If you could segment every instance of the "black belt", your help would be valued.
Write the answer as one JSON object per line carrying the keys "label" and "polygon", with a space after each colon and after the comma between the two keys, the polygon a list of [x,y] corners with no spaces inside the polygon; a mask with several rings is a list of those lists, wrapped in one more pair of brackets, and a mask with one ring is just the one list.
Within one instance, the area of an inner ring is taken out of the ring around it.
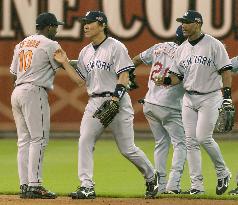
{"label": "black belt", "polygon": [[191,90],[191,91],[186,90],[186,94],[187,93],[190,95],[204,95],[214,92],[218,91],[217,90],[206,93],[203,93],[196,91]]}
{"label": "black belt", "polygon": [[113,93],[108,91],[100,93],[91,93],[93,94],[89,96],[92,97],[94,98],[95,97],[109,97],[113,95]]}
{"label": "black belt", "polygon": [[35,85],[31,83],[19,83],[21,84],[16,84],[18,85],[14,84],[14,87],[17,87],[24,84],[30,84],[38,87],[41,88],[45,89],[47,92],[47,88],[40,86]]}

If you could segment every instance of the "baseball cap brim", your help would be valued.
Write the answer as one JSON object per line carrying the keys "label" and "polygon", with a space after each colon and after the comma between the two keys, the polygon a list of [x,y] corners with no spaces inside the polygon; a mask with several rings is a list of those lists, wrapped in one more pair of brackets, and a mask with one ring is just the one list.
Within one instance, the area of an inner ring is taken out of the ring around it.
{"label": "baseball cap brim", "polygon": [[64,25],[66,23],[59,21],[57,21],[57,25]]}
{"label": "baseball cap brim", "polygon": [[84,18],[79,18],[79,21],[82,23],[92,23],[98,21],[94,19],[90,19],[83,17]]}
{"label": "baseball cap brim", "polygon": [[66,25],[64,24],[66,23],[62,22],[57,21],[57,22],[50,24],[46,24],[42,23],[40,24],[36,23],[36,26],[40,26],[41,25],[46,26],[50,26],[57,25],[55,26],[62,25]]}
{"label": "baseball cap brim", "polygon": [[176,21],[182,23],[194,23],[196,21],[191,21],[191,20],[184,18],[177,18]]}

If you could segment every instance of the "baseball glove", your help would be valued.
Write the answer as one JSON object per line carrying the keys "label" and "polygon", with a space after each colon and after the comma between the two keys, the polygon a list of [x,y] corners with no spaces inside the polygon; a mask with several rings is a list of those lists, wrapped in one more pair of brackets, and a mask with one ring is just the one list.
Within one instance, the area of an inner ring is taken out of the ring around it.
{"label": "baseball glove", "polygon": [[[235,109],[232,103],[232,102],[227,103],[225,99],[220,109],[219,110],[219,114],[218,119],[215,126],[214,132],[221,133],[225,133],[231,131],[234,125],[235,111]],[[224,102],[225,100],[225,104]]]}
{"label": "baseball glove", "polygon": [[119,103],[117,101],[111,100],[106,100],[96,111],[93,116],[93,118],[98,118],[102,124],[105,128],[110,124],[116,115],[118,112],[119,114]]}
{"label": "baseball glove", "polygon": [[130,69],[129,72],[129,83],[127,87],[128,91],[129,90],[137,89],[139,87],[136,81],[136,76],[134,71],[136,70],[134,69]]}

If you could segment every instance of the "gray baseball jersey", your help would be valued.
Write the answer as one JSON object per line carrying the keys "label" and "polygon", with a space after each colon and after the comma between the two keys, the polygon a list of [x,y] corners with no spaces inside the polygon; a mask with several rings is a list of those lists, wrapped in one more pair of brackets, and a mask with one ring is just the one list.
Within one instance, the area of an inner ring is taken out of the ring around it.
{"label": "gray baseball jersey", "polygon": [[219,71],[223,68],[232,66],[227,53],[222,43],[206,33],[202,39],[194,45],[187,41],[180,45],[176,51],[173,65],[170,70],[175,73],[183,76],[183,80],[184,88],[187,90],[183,98],[182,117],[184,127],[186,136],[187,150],[187,157],[191,181],[191,189],[194,189],[204,191],[201,161],[200,144],[206,150],[215,166],[216,172],[218,179],[224,178],[230,174],[229,170],[226,166],[219,147],[212,137],[214,128],[218,117],[218,109],[220,108],[222,101],[222,95],[220,90],[222,87],[222,79]]}
{"label": "gray baseball jersey", "polygon": [[21,185],[26,184],[30,186],[37,186],[41,185],[42,179],[42,163],[45,147],[47,146],[49,138],[50,122],[50,110],[48,100],[48,95],[46,89],[53,89],[53,81],[55,72],[60,65],[55,61],[53,59],[53,53],[60,47],[58,43],[49,39],[42,35],[33,35],[24,39],[23,41],[16,45],[10,71],[14,75],[16,75],[15,87],[11,97],[11,101],[13,114],[16,125],[18,137],[18,153],[17,157],[18,161],[18,171]]}
{"label": "gray baseball jersey", "polygon": [[53,53],[60,47],[58,43],[49,39],[42,35],[35,34],[30,36],[26,38],[15,47],[14,54],[10,70],[12,74],[17,76],[16,83],[15,81],[16,86],[21,84],[28,83],[39,86],[49,89],[53,89],[53,81],[56,69],[60,66],[53,58]]}
{"label": "gray baseball jersey", "polygon": [[99,48],[95,50],[91,43],[83,48],[79,55],[77,67],[80,69],[77,69],[78,74],[86,81],[87,90],[89,95],[92,95],[92,93],[101,93],[105,91],[114,92],[117,83],[118,75],[123,72],[135,67],[132,62],[128,55],[126,47],[122,43],[117,40],[113,38],[109,37]]}
{"label": "gray baseball jersey", "polygon": [[[120,42],[114,38],[108,37],[95,49],[92,44],[90,44],[83,48],[79,55],[76,72],[86,81],[87,90],[90,97],[81,122],[79,143],[78,162],[78,172],[79,178],[83,187],[90,187],[94,186],[93,177],[93,152],[96,141],[101,135],[104,129],[104,128],[98,119],[93,117],[93,115],[99,106],[106,100],[111,99],[111,97],[100,96],[94,97],[91,95],[96,94],[100,95],[105,92],[114,92],[117,83],[118,75],[134,67],[133,63],[128,54],[126,47]],[[143,175],[147,181],[151,181],[154,176],[154,170],[152,165],[143,152],[134,144],[133,115],[134,113],[129,95],[126,93],[120,101],[120,108],[119,112],[109,126],[111,129],[119,149],[122,154],[134,164]]]}
{"label": "gray baseball jersey", "polygon": [[[184,164],[186,159],[186,150],[184,130],[182,125],[181,110],[181,102],[184,92],[182,84],[174,86],[157,86],[154,82],[154,78],[156,75],[167,76],[174,57],[174,55],[178,45],[172,42],[161,43],[156,44],[143,52],[139,54],[141,59],[146,65],[151,65],[151,69],[148,81],[148,92],[146,93],[145,102],[143,109],[146,119],[147,119],[155,139],[155,146],[154,155],[155,167],[160,175],[159,184],[159,192],[162,193],[166,191],[174,190],[181,191],[180,181],[183,171]],[[172,167],[170,173],[168,183],[166,179],[166,167],[170,143],[171,141],[174,149],[172,161]]]}
{"label": "gray baseball jersey", "polygon": [[163,76],[167,76],[174,57],[174,54],[176,50],[178,45],[172,42],[163,43],[157,44],[148,49],[140,54],[140,57],[143,62],[148,65],[152,65],[148,81],[148,91],[145,97],[145,101],[152,104],[164,106],[172,108],[181,110],[181,98],[184,93],[183,85],[181,84],[174,86],[159,86],[155,85],[154,81],[154,77],[157,75]]}
{"label": "gray baseball jersey", "polygon": [[206,34],[202,40],[197,44],[193,46],[187,41],[180,45],[177,51],[176,51],[174,63],[170,70],[173,72],[183,76],[183,80],[184,88],[189,91],[197,91],[201,93],[209,93],[218,90],[222,89],[222,80],[221,76],[218,71],[223,68],[231,66],[231,62],[223,44],[219,41],[211,36]]}

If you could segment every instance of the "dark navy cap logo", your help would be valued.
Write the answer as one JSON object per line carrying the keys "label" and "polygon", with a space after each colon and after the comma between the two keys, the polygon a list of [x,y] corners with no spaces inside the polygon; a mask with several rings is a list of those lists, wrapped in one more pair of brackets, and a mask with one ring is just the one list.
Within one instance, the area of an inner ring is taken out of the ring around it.
{"label": "dark navy cap logo", "polygon": [[46,13],[42,13],[37,17],[36,21],[36,25],[39,26],[51,26],[64,25],[64,22],[58,21],[54,14],[52,13],[44,12]]}
{"label": "dark navy cap logo", "polygon": [[189,10],[182,16],[184,17],[178,18],[176,20],[177,22],[186,23],[192,23],[197,22],[202,24],[203,22],[202,15],[198,12],[193,10]]}
{"label": "dark navy cap logo", "polygon": [[103,12],[99,11],[90,11],[86,13],[85,17],[81,18],[80,20],[83,22],[96,22],[96,21],[107,24],[107,18]]}

